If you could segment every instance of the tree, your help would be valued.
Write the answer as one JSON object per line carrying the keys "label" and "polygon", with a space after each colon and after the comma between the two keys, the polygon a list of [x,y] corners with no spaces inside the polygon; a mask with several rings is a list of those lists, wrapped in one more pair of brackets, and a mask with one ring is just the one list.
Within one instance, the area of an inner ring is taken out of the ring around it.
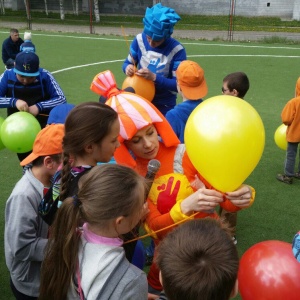
{"label": "tree", "polygon": [[0,2],[1,12],[4,16],[5,15],[5,11],[4,0],[1,0]]}
{"label": "tree", "polygon": [[45,6],[45,12],[48,17],[48,11],[47,0],[44,0]]}
{"label": "tree", "polygon": [[100,21],[100,16],[99,11],[98,0],[94,0],[94,9],[95,19],[96,23],[99,23]]}
{"label": "tree", "polygon": [[78,5],[79,7],[78,2],[78,0],[72,0],[73,14],[78,16],[79,12],[78,11]]}
{"label": "tree", "polygon": [[60,12],[60,16],[61,20],[64,20],[65,19],[64,8],[64,0],[59,0]]}

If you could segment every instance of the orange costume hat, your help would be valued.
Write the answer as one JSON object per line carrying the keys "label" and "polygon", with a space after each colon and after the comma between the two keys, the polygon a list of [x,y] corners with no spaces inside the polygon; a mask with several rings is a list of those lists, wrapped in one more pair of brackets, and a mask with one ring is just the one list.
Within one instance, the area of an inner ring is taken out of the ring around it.
{"label": "orange costume hat", "polygon": [[151,124],[154,125],[164,144],[168,147],[174,146],[180,143],[170,124],[156,107],[147,100],[136,94],[119,90],[118,90],[114,76],[111,71],[107,70],[96,75],[91,84],[90,89],[94,92],[107,98],[105,103],[114,109],[118,114],[120,125],[120,131],[119,140],[121,145],[116,151],[114,155],[118,163],[125,164],[131,167],[135,167],[136,163],[132,156],[124,144],[124,140],[129,140],[141,129]]}

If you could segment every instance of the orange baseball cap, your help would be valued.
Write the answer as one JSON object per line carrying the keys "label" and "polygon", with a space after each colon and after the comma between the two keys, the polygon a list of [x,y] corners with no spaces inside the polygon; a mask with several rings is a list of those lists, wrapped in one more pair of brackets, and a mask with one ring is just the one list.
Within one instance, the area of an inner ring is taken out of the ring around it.
{"label": "orange baseball cap", "polygon": [[204,75],[204,71],[195,61],[185,60],[180,63],[176,71],[176,75],[178,84],[182,91],[185,97],[191,100],[197,100],[207,95],[208,89]]}
{"label": "orange baseball cap", "polygon": [[40,156],[46,156],[50,155],[59,154],[63,152],[62,145],[64,134],[64,124],[51,124],[42,129],[37,135],[34,142],[33,147],[32,153],[29,155],[22,161],[20,163],[21,166],[24,166],[30,163]]}

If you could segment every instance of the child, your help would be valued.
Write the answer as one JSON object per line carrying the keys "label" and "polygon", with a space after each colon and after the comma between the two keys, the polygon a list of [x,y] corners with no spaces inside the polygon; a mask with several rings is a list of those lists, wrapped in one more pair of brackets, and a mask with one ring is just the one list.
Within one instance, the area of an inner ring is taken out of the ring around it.
{"label": "child", "polygon": [[233,72],[235,73],[231,73],[224,77],[223,81],[222,92],[225,95],[231,95],[243,99],[247,92],[250,86],[248,77],[247,76],[244,72]]}
{"label": "child", "polygon": [[[243,99],[247,92],[250,86],[248,76],[243,72],[235,72],[231,73],[224,77],[223,81],[222,90],[223,95],[229,95]],[[237,218],[237,212],[229,212],[224,209],[221,206],[219,212],[223,221],[227,223],[229,227],[231,232],[232,238],[235,244],[237,244],[236,232]]]}
{"label": "child", "polygon": [[291,99],[284,107],[281,114],[282,121],[287,127],[286,134],[287,144],[286,157],[284,167],[284,174],[277,174],[276,179],[284,183],[291,184],[293,183],[293,177],[300,180],[300,161],[298,165],[297,172],[295,173],[296,158],[298,150],[298,145],[300,141],[300,88],[299,90],[300,82],[300,76],[296,83],[295,98]]}
{"label": "child", "polygon": [[10,273],[10,282],[13,293],[16,299],[37,299],[39,294],[40,272],[41,263],[44,257],[44,251],[47,241],[48,226],[38,214],[38,206],[43,196],[45,191],[51,184],[50,180],[55,173],[61,161],[62,145],[62,141],[64,133],[64,126],[60,124],[55,125],[50,125],[40,131],[36,137],[31,154],[21,162],[21,167],[32,162],[32,167],[27,169],[23,176],[16,185],[7,201],[5,211],[5,253],[6,263]]}
{"label": "child", "polygon": [[[145,179],[130,168],[114,164],[105,164],[95,167],[79,181],[78,195],[65,199],[58,211],[57,217],[54,222],[51,240],[47,249],[45,259],[42,266],[42,274],[40,299],[73,299],[77,298],[84,299],[126,299],[137,300],[147,299],[147,282],[145,273],[131,264],[126,260],[124,251],[122,247],[122,241],[119,236],[131,230],[141,219],[145,197]],[[84,221],[82,230],[77,229]]]}
{"label": "child", "polygon": [[300,231],[294,236],[292,244],[292,250],[294,255],[298,262],[300,262]]}
{"label": "child", "polygon": [[49,116],[47,122],[47,124],[64,124],[67,117],[69,113],[75,106],[74,104],[64,103],[65,104],[61,104],[55,107],[50,111]]}
{"label": "child", "polygon": [[176,70],[177,84],[178,93],[183,97],[183,102],[177,105],[166,113],[166,119],[168,120],[181,143],[184,143],[184,132],[186,123],[188,118],[194,109],[203,101],[202,98],[206,96],[208,91],[207,85],[204,76],[204,70],[195,62],[187,60],[180,63],[178,69]]}
{"label": "child", "polygon": [[117,113],[107,105],[94,102],[86,102],[78,105],[70,111],[65,123],[65,135],[63,141],[63,159],[62,169],[55,175],[53,185],[41,203],[40,208],[40,212],[44,220],[51,226],[58,204],[66,198],[75,194],[77,190],[77,184],[80,176],[87,172],[99,162],[108,162],[111,158],[119,145],[118,138],[120,128]]}
{"label": "child", "polygon": [[35,46],[32,42],[31,39],[31,32],[24,32],[24,43],[21,44],[20,48],[20,52],[34,52],[36,51]]}
{"label": "child", "polygon": [[168,234],[158,247],[157,263],[160,269],[160,277],[165,293],[169,300],[193,300],[197,299],[208,300],[212,299],[225,300],[236,296],[238,290],[237,279],[239,260],[237,250],[230,237],[221,227],[220,223],[213,219],[207,218],[188,221],[175,229],[175,230]]}

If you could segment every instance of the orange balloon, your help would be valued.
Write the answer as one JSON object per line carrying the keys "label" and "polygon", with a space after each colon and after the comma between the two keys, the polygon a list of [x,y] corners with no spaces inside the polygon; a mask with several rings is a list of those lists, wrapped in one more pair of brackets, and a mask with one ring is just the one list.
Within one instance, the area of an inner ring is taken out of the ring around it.
{"label": "orange balloon", "polygon": [[128,87],[132,87],[137,95],[141,96],[151,102],[153,100],[155,92],[155,87],[154,82],[137,75],[134,75],[130,77],[126,77],[122,85],[122,89],[124,89]]}

